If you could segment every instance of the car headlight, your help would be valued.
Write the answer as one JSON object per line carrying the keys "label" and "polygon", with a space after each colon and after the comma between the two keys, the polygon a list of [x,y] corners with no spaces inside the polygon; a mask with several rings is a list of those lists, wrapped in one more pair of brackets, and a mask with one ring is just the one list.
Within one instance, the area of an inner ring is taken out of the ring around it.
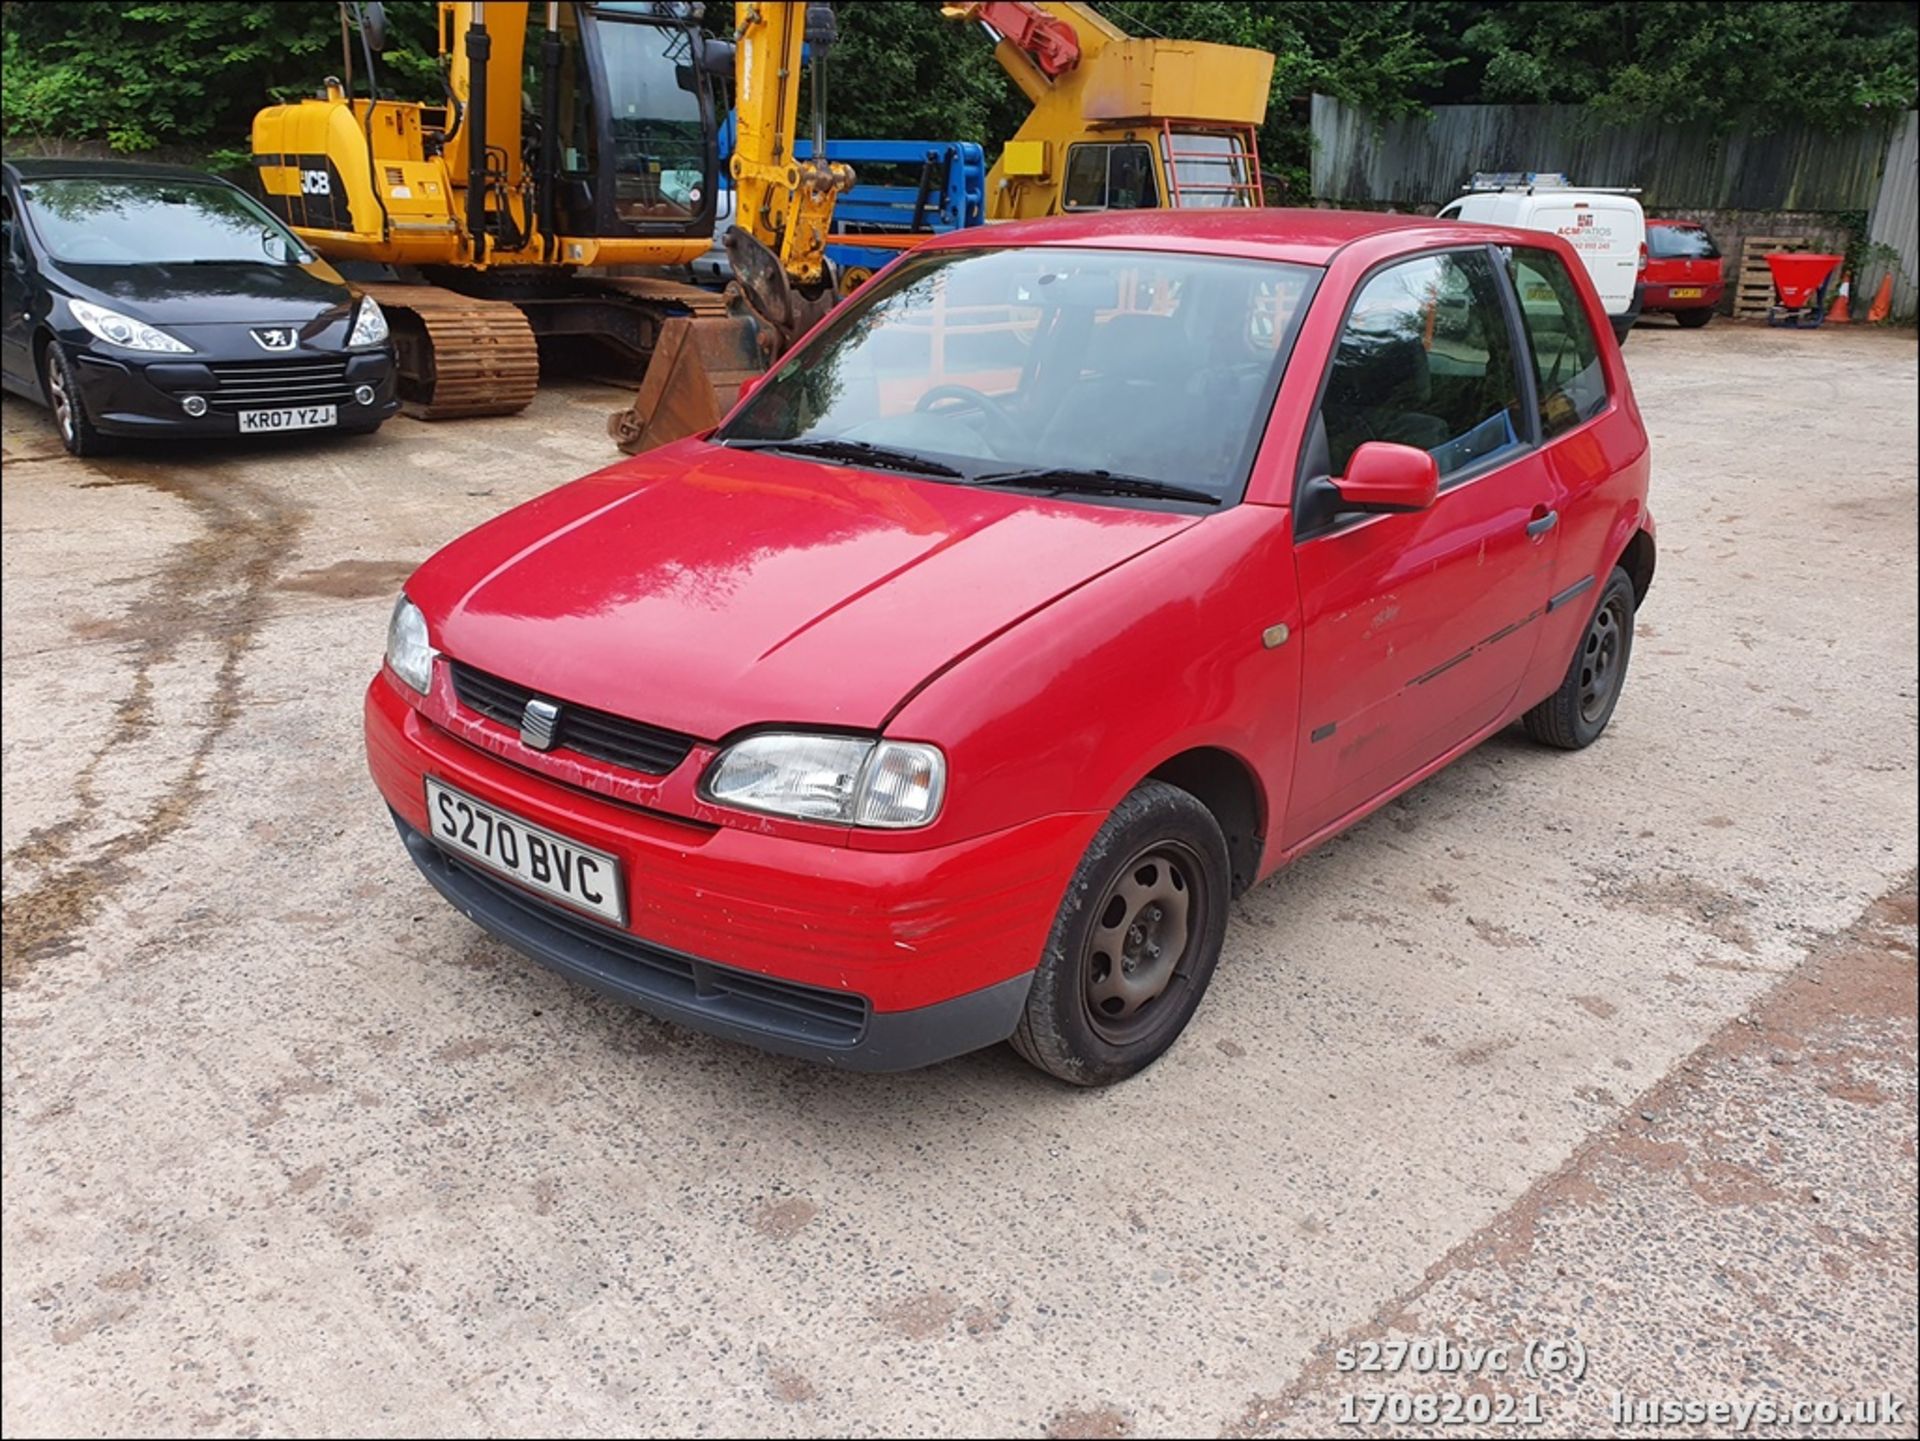
{"label": "car headlight", "polygon": [[348,342],[349,348],[373,347],[384,344],[389,336],[389,327],[381,308],[371,296],[362,296]]}
{"label": "car headlight", "polygon": [[72,316],[93,336],[110,344],[129,350],[179,354],[192,352],[192,347],[153,327],[110,309],[77,299],[69,299],[67,303]]}
{"label": "car headlight", "polygon": [[938,812],[945,786],[945,758],[934,745],[858,737],[789,733],[765,733],[747,737],[724,750],[710,767],[703,785],[708,799],[722,805],[790,817],[877,828],[900,829],[927,825]]}
{"label": "car headlight", "polygon": [[389,624],[385,662],[403,682],[424,696],[430,690],[433,662],[437,654],[429,642],[427,627],[422,612],[403,593],[396,601]]}

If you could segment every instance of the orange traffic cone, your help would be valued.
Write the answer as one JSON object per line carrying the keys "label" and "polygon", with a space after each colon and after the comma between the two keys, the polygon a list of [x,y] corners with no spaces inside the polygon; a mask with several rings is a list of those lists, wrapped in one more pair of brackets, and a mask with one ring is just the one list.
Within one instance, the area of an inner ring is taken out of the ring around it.
{"label": "orange traffic cone", "polygon": [[1843,277],[1839,287],[1838,294],[1833,304],[1829,309],[1825,318],[1828,322],[1842,324],[1850,323],[1850,275]]}
{"label": "orange traffic cone", "polygon": [[1868,314],[1869,323],[1880,323],[1886,321],[1890,315],[1893,283],[1892,273],[1884,274]]}

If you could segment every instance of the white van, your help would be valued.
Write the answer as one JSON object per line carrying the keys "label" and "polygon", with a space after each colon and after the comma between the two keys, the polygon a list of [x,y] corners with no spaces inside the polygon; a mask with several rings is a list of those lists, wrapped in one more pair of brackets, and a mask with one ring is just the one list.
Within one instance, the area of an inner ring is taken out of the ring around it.
{"label": "white van", "polygon": [[1616,336],[1622,343],[1640,313],[1646,254],[1646,229],[1643,209],[1633,194],[1618,190],[1577,188],[1567,184],[1563,176],[1532,175],[1512,179],[1475,176],[1474,188],[1439,211],[1439,218],[1546,231],[1565,238],[1581,256],[1608,313]]}

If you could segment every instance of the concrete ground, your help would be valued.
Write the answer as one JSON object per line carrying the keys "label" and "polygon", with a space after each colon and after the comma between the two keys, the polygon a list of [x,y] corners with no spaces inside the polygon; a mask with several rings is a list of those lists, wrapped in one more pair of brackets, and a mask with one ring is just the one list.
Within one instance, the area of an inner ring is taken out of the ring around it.
{"label": "concrete ground", "polygon": [[[1654,442],[1662,553],[1621,710],[1601,745],[1566,757],[1504,735],[1239,903],[1215,986],[1186,1038],[1147,1075],[1104,1094],[1057,1087],[1000,1049],[903,1077],[843,1076],[686,1033],[588,995],[490,942],[435,896],[404,859],[361,763],[358,707],[398,582],[436,545],[511,504],[612,458],[600,424],[616,393],[584,384],[549,388],[524,417],[430,427],[400,419],[370,440],[163,451],[84,465],[61,456],[43,413],[9,399],[4,412],[4,1427],[9,1436],[120,1433],[1298,1434],[1515,1431],[1420,1423],[1421,1408],[1538,1405],[1541,1435],[1612,1433],[1616,1403],[1900,1400],[1906,1416],[1887,1425],[1757,1424],[1755,1434],[1915,1434],[1916,350],[1912,334],[1646,326],[1626,350]],[[1472,1374],[1346,1369],[1438,1337],[1483,1349]]]}

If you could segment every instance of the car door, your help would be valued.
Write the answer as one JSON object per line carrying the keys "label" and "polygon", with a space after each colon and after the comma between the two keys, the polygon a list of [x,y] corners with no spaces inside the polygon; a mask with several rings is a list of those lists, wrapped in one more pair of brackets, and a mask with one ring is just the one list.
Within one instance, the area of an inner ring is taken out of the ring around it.
{"label": "car door", "polygon": [[[1297,845],[1337,824],[1502,718],[1532,657],[1557,545],[1553,481],[1539,452],[1531,367],[1523,367],[1512,290],[1491,246],[1425,252],[1379,266],[1361,281],[1330,359],[1305,450],[1296,509],[1295,559],[1303,605],[1301,731],[1282,843]],[[1440,477],[1439,496],[1427,510],[1397,514],[1314,513],[1315,478],[1338,478],[1356,448],[1372,440],[1414,445],[1433,454]]]}
{"label": "car door", "polygon": [[19,232],[20,223],[11,189],[0,191],[0,221],[4,227],[4,241],[0,251],[0,366],[10,387],[30,390],[36,382],[31,365],[30,283],[27,265],[25,236]]}

